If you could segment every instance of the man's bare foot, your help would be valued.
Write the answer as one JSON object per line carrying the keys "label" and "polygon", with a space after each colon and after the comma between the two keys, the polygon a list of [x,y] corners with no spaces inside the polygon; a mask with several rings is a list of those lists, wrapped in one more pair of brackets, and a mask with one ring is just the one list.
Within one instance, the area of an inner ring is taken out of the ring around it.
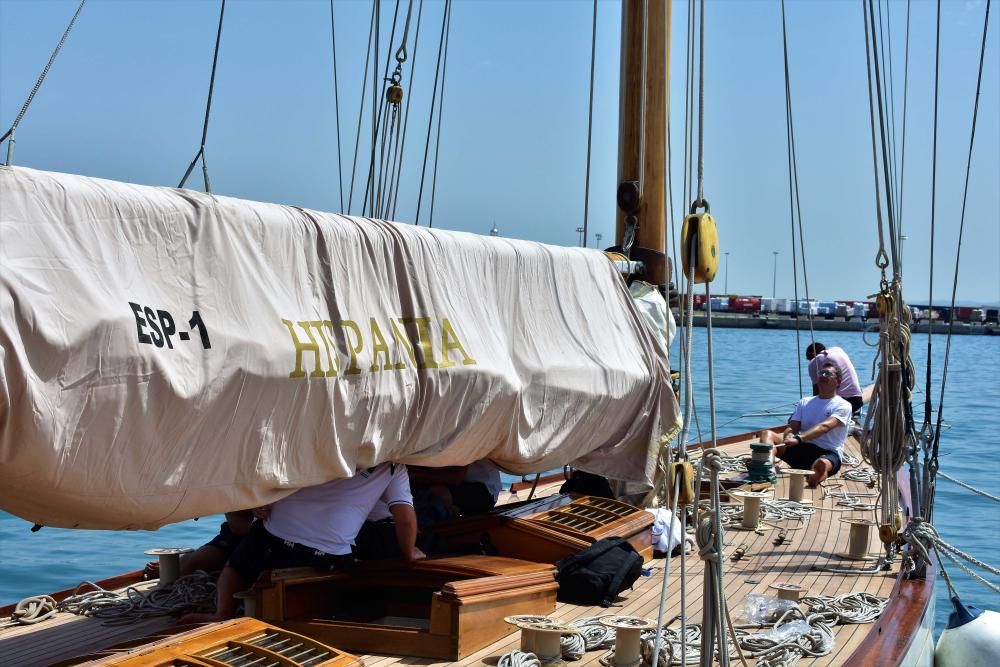
{"label": "man's bare foot", "polygon": [[220,614],[196,613],[188,613],[178,619],[176,625],[183,625],[209,623],[227,620],[225,616]]}
{"label": "man's bare foot", "polygon": [[812,489],[816,488],[820,483],[826,479],[832,467],[832,463],[827,458],[819,458],[813,463],[812,468],[813,474],[807,478],[807,486]]}

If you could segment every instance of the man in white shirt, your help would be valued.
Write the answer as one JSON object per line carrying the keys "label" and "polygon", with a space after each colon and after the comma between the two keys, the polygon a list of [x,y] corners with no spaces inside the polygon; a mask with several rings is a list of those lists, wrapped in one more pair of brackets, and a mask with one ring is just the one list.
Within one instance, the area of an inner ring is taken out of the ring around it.
{"label": "man in white shirt", "polygon": [[178,623],[213,622],[231,617],[235,610],[234,594],[252,584],[262,571],[275,568],[309,566],[325,569],[339,569],[352,562],[351,549],[365,519],[379,500],[385,504],[394,519],[396,536],[402,557],[407,560],[420,560],[426,557],[416,546],[417,525],[405,466],[385,463],[360,471],[350,478],[340,479],[301,489],[269,506],[253,510],[257,518],[246,537],[227,562],[217,582],[217,609],[215,614],[187,614]]}
{"label": "man in white shirt", "polygon": [[800,401],[789,421],[789,425],[781,435],[769,430],[760,432],[760,442],[775,445],[775,455],[795,469],[810,469],[814,472],[808,479],[808,484],[812,489],[829,476],[837,473],[841,466],[844,445],[852,412],[852,405],[836,393],[841,380],[841,372],[837,364],[831,361],[822,365],[817,374],[818,394]]}

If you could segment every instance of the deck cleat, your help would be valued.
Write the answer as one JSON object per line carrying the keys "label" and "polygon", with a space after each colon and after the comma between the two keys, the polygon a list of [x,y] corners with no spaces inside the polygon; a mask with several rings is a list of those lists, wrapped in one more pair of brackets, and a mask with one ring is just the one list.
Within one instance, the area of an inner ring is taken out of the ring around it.
{"label": "deck cleat", "polygon": [[876,524],[874,521],[861,518],[841,518],[840,521],[850,525],[848,552],[836,554],[841,557],[852,560],[875,560],[877,556],[869,555],[868,551],[868,547],[871,530]]}
{"label": "deck cleat", "polygon": [[789,483],[788,500],[805,504],[812,504],[814,500],[802,498],[807,478],[814,473],[812,470],[795,469],[788,469],[783,471],[789,475]]}
{"label": "deck cleat", "polygon": [[609,662],[616,667],[624,667],[637,664],[641,660],[640,645],[640,636],[643,631],[656,630],[656,623],[647,619],[636,617],[615,615],[600,619],[602,624],[615,630],[616,636],[614,651]]}
{"label": "deck cleat", "polygon": [[779,599],[797,602],[809,591],[806,587],[795,584],[778,582],[770,585],[768,587],[776,590]]}
{"label": "deck cleat", "polygon": [[732,498],[740,499],[743,503],[744,507],[740,526],[736,526],[737,529],[760,531],[766,529],[760,523],[762,500],[770,497],[770,493],[765,491],[742,491],[732,490],[727,493]]}
{"label": "deck cleat", "polygon": [[560,639],[563,634],[580,634],[579,628],[554,622],[550,620],[543,622],[517,623],[522,632],[522,651],[525,651],[524,645],[530,646],[530,652],[534,653],[543,664],[550,664],[561,661],[562,656]]}
{"label": "deck cleat", "polygon": [[[556,622],[548,616],[520,614],[522,615],[514,615],[505,617],[504,621],[509,624],[521,628],[522,624],[531,624],[535,623],[546,624],[550,624]],[[520,650],[525,653],[534,652],[534,648],[532,641],[535,635],[532,633],[522,631]]]}

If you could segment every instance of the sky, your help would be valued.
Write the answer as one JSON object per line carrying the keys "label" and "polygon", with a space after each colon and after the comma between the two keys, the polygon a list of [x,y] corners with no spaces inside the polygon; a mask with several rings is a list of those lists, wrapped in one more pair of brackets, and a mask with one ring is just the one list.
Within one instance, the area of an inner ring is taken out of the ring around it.
{"label": "sky", "polygon": [[[583,225],[593,2],[456,0],[452,11],[433,226],[485,234],[495,225],[502,236],[577,246]],[[17,131],[14,165],[174,188],[199,147],[219,10],[217,1],[90,0]],[[335,0],[341,157],[345,172],[338,180],[338,148],[329,2],[325,0],[230,0],[226,12],[206,151],[213,193],[342,212],[339,181],[349,181],[372,4]],[[705,192],[718,226],[724,259],[712,293],[791,296],[794,292],[786,151],[780,3],[768,1],[708,0],[705,9]],[[823,300],[864,298],[878,290],[877,242],[861,0],[787,2],[791,82],[805,255],[810,296]],[[951,299],[985,1],[943,3],[933,299],[940,304]],[[912,304],[929,301],[935,3],[912,1],[902,214],[904,295]],[[995,15],[990,25],[958,278],[959,302],[1000,302],[1000,53]],[[611,245],[614,233],[619,83],[620,3],[598,2],[588,246]],[[78,4],[75,0],[0,0],[0,132],[10,126]],[[403,82],[412,102],[396,221],[413,224],[444,3],[425,0],[416,47],[416,1]],[[671,107],[675,217],[691,203],[682,191],[686,2],[673,4]],[[907,2],[888,1],[898,151],[901,144]],[[381,4],[381,58],[385,55],[395,3]],[[433,152],[419,222],[427,225]],[[201,190],[200,166],[186,185]],[[357,191],[350,212],[359,213]]]}

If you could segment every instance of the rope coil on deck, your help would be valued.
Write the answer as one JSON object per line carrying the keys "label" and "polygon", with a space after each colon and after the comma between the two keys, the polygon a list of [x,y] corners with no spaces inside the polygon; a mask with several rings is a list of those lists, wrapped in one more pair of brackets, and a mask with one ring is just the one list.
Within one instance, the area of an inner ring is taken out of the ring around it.
{"label": "rope coil on deck", "polygon": [[10,624],[33,624],[47,619],[59,612],[64,612],[101,619],[105,625],[126,625],[149,617],[162,616],[185,611],[207,611],[214,608],[216,587],[214,578],[201,571],[178,579],[168,586],[140,590],[132,585],[120,592],[110,591],[88,581],[80,583],[72,594],[57,604],[50,596],[39,596],[28,598],[19,602],[10,620]]}

